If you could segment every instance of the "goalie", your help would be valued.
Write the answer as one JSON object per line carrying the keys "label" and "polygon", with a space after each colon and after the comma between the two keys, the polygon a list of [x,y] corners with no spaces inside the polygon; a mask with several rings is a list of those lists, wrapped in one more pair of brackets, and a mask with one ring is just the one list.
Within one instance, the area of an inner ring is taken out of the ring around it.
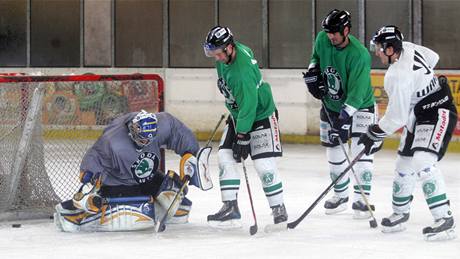
{"label": "goalie", "polygon": [[[212,183],[205,170],[210,147],[205,148],[200,150],[199,145],[191,130],[171,114],[164,112],[155,114],[142,111],[125,114],[116,119],[105,128],[102,135],[86,153],[80,166],[80,180],[82,185],[73,198],[57,205],[54,218],[57,228],[66,232],[91,231],[130,231],[151,228],[168,212],[167,223],[187,223],[192,202],[184,197],[187,192],[187,187],[172,206],[173,200],[186,180],[190,180],[190,184],[194,185],[204,190],[212,188]],[[166,147],[181,156],[180,165],[180,176],[173,171],[169,171],[165,174],[159,170],[161,156],[160,147]]]}

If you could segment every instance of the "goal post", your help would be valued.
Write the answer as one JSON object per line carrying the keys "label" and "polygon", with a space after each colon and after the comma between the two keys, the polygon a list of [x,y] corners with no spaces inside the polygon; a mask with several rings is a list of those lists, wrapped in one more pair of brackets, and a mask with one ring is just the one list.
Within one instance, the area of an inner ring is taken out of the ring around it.
{"label": "goal post", "polygon": [[102,133],[103,128],[115,118],[122,114],[143,109],[152,112],[164,111],[164,82],[158,74],[108,75],[85,74],[85,75],[51,76],[0,76],[0,148],[2,155],[0,159],[0,220],[44,217],[50,215],[58,202],[71,198],[78,188],[79,165],[85,153]]}

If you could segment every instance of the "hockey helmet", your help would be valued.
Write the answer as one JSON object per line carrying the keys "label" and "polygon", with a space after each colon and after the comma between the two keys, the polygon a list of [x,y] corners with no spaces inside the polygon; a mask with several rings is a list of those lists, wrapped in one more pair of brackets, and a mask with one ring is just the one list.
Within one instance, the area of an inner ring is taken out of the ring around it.
{"label": "hockey helmet", "polygon": [[229,28],[227,27],[215,26],[208,33],[204,43],[203,46],[205,54],[208,57],[212,57],[219,52],[223,50],[229,45],[233,43],[233,35]]}
{"label": "hockey helmet", "polygon": [[344,29],[347,25],[350,29],[351,27],[351,17],[349,12],[345,10],[341,11],[337,9],[333,9],[335,10],[330,11],[328,15],[324,18],[321,24],[323,30],[328,33],[332,33],[339,32],[343,34]]}
{"label": "hockey helmet", "polygon": [[151,113],[141,110],[128,124],[129,134],[131,138],[136,144],[137,146],[142,147],[149,145],[153,140],[156,135],[157,131],[157,118],[155,114]]}
{"label": "hockey helmet", "polygon": [[404,38],[398,27],[393,25],[387,25],[380,28],[380,29],[376,31],[370,42],[370,51],[375,52],[377,48],[376,47],[377,44],[380,44],[382,48],[381,50],[384,51],[389,47],[393,47],[394,51],[397,53],[401,52],[402,48],[402,42]]}

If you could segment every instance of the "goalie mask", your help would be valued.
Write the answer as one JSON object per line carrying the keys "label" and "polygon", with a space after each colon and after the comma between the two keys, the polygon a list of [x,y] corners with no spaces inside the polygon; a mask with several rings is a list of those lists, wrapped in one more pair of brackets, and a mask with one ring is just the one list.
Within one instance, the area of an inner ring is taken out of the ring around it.
{"label": "goalie mask", "polygon": [[155,114],[146,112],[147,111],[142,110],[128,123],[129,135],[138,147],[143,147],[149,145],[153,140],[156,135],[157,129],[157,118]]}

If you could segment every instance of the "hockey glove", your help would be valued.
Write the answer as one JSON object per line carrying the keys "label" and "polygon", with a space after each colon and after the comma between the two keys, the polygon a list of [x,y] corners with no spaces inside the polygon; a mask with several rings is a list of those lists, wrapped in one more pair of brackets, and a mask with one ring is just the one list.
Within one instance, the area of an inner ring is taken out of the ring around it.
{"label": "hockey glove", "polygon": [[358,142],[358,145],[363,144],[366,155],[370,155],[375,153],[380,150],[383,144],[383,140],[387,135],[377,124],[373,124],[368,127],[367,133],[363,134],[362,134]]}
{"label": "hockey glove", "polygon": [[339,139],[340,137],[342,143],[346,143],[350,137],[351,117],[345,110],[346,109],[342,109],[339,116],[335,122],[333,123],[332,128],[330,135],[330,142],[333,144],[340,144]]}
{"label": "hockey glove", "polygon": [[307,87],[309,92],[317,99],[321,99],[325,96],[327,95],[327,90],[325,85],[323,79],[320,69],[320,68],[315,66],[308,69],[307,72],[303,73],[303,78]]}
{"label": "hockey glove", "polygon": [[245,134],[241,133],[238,133],[235,141],[232,148],[233,152],[233,156],[234,158],[237,162],[241,162],[241,159],[245,160],[248,156],[250,152],[250,135],[246,133]]}

